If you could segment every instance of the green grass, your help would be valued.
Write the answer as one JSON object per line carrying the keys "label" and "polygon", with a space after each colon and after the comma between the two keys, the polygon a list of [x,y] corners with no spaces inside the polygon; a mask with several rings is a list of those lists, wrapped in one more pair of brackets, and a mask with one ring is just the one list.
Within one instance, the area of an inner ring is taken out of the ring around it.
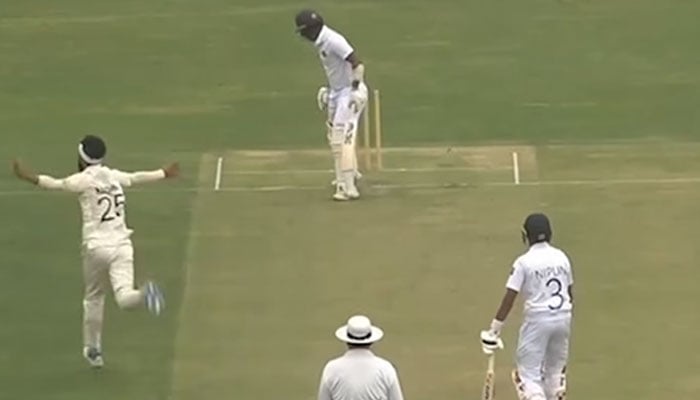
{"label": "green grass", "polygon": [[[129,195],[129,221],[134,227],[138,278],[156,277],[167,288],[168,313],[156,320],[140,312],[122,313],[110,302],[105,334],[108,368],[97,375],[85,369],[80,353],[81,286],[77,203],[71,195],[37,192],[0,173],[0,206],[5,210],[0,238],[5,263],[0,286],[1,313],[0,394],[1,399],[118,399],[313,398],[322,362],[342,349],[330,334],[351,312],[368,312],[388,333],[378,350],[398,364],[408,399],[438,399],[477,396],[484,366],[474,337],[492,316],[509,265],[520,250],[517,227],[527,212],[542,208],[554,217],[557,241],[571,253],[575,264],[579,297],[572,352],[571,398],[696,399],[700,389],[695,373],[700,366],[689,349],[699,325],[694,315],[696,210],[699,199],[697,141],[699,3],[684,0],[483,2],[451,0],[266,2],[247,0],[60,1],[5,1],[0,18],[0,159],[22,156],[39,170],[63,176],[75,170],[75,143],[83,133],[101,133],[110,143],[110,163],[127,169],[152,168],[172,159],[182,160],[184,180],[136,190]],[[328,202],[327,174],[271,171],[329,168],[323,152],[300,153],[297,148],[324,148],[322,117],[315,109],[314,95],[324,78],[312,48],[293,35],[292,14],[307,3],[318,8],[330,23],[348,35],[367,65],[369,84],[382,90],[384,141],[388,147],[423,146],[423,150],[387,152],[387,167],[424,170],[368,173],[361,202],[339,205]],[[225,156],[224,192],[212,193],[214,163],[217,156]],[[524,186],[511,186],[510,151],[520,152]],[[506,379],[510,355],[499,358],[499,394],[511,395]],[[516,319],[511,320],[506,338],[512,350]],[[250,149],[275,149],[277,153],[253,153]],[[269,191],[285,184],[299,189]]]}
{"label": "green grass", "polygon": [[[692,211],[700,198],[698,144],[647,144],[517,147],[519,153],[537,156],[522,164],[523,184],[518,187],[500,167],[513,148],[487,147],[453,148],[453,162],[463,168],[458,174],[444,166],[431,171],[395,171],[429,152],[422,148],[392,152],[385,172],[370,173],[364,184],[367,199],[351,205],[328,202],[327,176],[310,169],[293,172],[293,168],[314,165],[312,152],[232,152],[226,158],[237,167],[225,170],[222,192],[211,191],[215,156],[206,156],[202,165],[203,176],[193,215],[194,238],[190,249],[188,285],[176,349],[175,398],[215,398],[230,391],[243,398],[311,398],[322,362],[342,347],[330,335],[346,316],[359,311],[369,312],[388,332],[387,340],[377,347],[399,365],[407,393],[412,399],[455,398],[479,391],[484,365],[474,334],[492,317],[512,260],[522,249],[518,233],[520,220],[531,210],[544,209],[554,217],[556,241],[573,256],[577,281],[577,306],[571,365],[572,398],[605,397],[620,399],[692,398],[697,392],[694,375],[699,363],[692,354],[677,354],[670,361],[657,327],[665,325],[674,341],[690,346],[695,336],[692,322],[677,320],[678,316],[693,314],[692,297],[695,273],[692,231],[699,221]],[[499,361],[498,385],[504,393],[512,390],[507,380],[510,356]],[[517,312],[507,331],[507,342],[513,349]],[[436,163],[445,156],[432,151]],[[292,181],[297,188],[280,187]]]}

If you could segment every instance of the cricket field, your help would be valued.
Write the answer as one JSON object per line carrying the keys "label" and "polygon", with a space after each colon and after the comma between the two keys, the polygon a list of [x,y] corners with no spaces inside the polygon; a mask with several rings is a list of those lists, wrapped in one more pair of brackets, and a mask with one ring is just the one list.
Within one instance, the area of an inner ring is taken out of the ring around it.
{"label": "cricket field", "polygon": [[[494,315],[513,259],[523,250],[519,230],[525,215],[542,210],[553,219],[554,239],[573,259],[577,295],[569,375],[570,399],[651,400],[695,400],[700,398],[700,358],[695,353],[700,322],[697,308],[700,256],[697,237],[700,224],[700,56],[698,50],[700,2],[680,0],[535,0],[517,1],[427,0],[264,0],[4,0],[0,17],[0,157],[8,167],[0,176],[3,267],[0,282],[0,400],[313,400],[323,363],[344,350],[332,334],[352,313],[367,313],[387,334],[375,349],[397,365],[407,400],[478,399],[486,365],[477,336]],[[157,279],[166,291],[168,310],[157,319],[142,311],[120,312],[109,297],[104,338],[106,369],[92,372],[81,357],[82,288],[78,204],[73,195],[40,191],[12,178],[9,161],[19,156],[37,170],[61,176],[75,171],[77,141],[87,132],[102,135],[108,142],[110,164],[127,170],[151,168],[179,159],[184,178],[137,188],[128,194],[129,223],[134,229],[137,280]],[[368,86],[382,90],[384,170],[365,171],[360,202],[333,203],[323,117],[316,108],[315,95],[324,78],[313,47],[294,35],[293,16],[302,7],[313,7],[350,39],[367,66]],[[505,330],[506,349],[497,359],[497,399],[516,399],[509,378],[520,313],[511,316]],[[513,154],[518,156],[519,185],[515,183]],[[214,190],[220,165],[220,190]]]}

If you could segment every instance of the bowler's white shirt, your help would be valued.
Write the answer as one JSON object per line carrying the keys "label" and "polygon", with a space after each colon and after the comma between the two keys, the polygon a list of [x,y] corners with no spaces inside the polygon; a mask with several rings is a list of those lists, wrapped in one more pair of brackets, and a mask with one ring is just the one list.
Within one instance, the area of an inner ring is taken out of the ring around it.
{"label": "bowler's white shirt", "polygon": [[542,242],[531,246],[528,251],[516,259],[510,276],[505,287],[519,292],[524,298],[524,313],[526,317],[551,316],[570,314],[572,309],[572,303],[567,289],[574,283],[570,261],[563,251],[547,243]]}
{"label": "bowler's white shirt", "polygon": [[44,188],[61,190],[79,193],[79,201],[82,213],[82,243],[88,247],[99,246],[115,246],[129,242],[132,231],[127,227],[125,208],[126,200],[123,187],[128,187],[133,184],[166,178],[163,170],[129,173],[99,165],[94,165],[86,168],[82,171],[62,179],[56,179],[46,175],[39,175],[39,186]]}
{"label": "bowler's white shirt", "polygon": [[403,400],[401,388],[397,373],[392,364],[383,358],[376,356],[368,349],[350,349],[342,356],[328,362],[323,371],[319,391],[318,400]]}
{"label": "bowler's white shirt", "polygon": [[345,38],[339,33],[325,25],[321,30],[315,42],[324,69],[327,77],[328,83],[332,91],[339,91],[345,88],[350,88],[353,80],[352,71],[352,65],[346,60],[348,56],[354,52],[353,48]]}

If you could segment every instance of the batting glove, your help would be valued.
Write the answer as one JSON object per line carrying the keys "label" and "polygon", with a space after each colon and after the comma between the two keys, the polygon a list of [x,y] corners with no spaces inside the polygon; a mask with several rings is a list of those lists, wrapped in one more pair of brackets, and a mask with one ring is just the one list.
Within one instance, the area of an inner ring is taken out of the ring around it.
{"label": "batting glove", "polygon": [[368,101],[368,88],[364,83],[360,83],[358,87],[352,90],[351,94],[351,98],[352,102],[357,106],[355,112],[360,113],[365,107]]}
{"label": "batting glove", "polygon": [[323,86],[319,88],[317,95],[317,104],[320,111],[326,111],[326,110],[328,106],[328,87]]}
{"label": "batting glove", "polygon": [[482,350],[485,354],[489,355],[500,349],[504,349],[504,344],[503,340],[499,337],[498,333],[491,330],[485,330],[481,332],[480,338],[481,340]]}

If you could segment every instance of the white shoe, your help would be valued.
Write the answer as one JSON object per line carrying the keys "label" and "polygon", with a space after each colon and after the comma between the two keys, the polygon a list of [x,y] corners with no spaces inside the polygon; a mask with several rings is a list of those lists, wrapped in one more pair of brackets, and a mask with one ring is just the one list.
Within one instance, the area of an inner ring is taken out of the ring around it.
{"label": "white shoe", "polygon": [[332,199],[336,201],[346,201],[350,200],[350,199],[346,192],[344,184],[337,184],[336,187],[336,192],[333,194]]}
{"label": "white shoe", "polygon": [[332,198],[337,201],[342,201],[355,200],[360,198],[360,194],[356,188],[353,188],[349,190],[345,190],[342,186],[339,185],[335,193]]}
{"label": "white shoe", "polygon": [[336,191],[336,192],[332,197],[333,200],[338,201],[346,201],[350,200],[350,197],[343,191]]}
{"label": "white shoe", "polygon": [[164,310],[165,306],[165,302],[164,297],[160,288],[154,282],[150,281],[145,284],[145,301],[147,309],[153,314],[157,316]]}
{"label": "white shoe", "polygon": [[104,366],[104,362],[101,351],[99,349],[92,347],[83,347],[83,356],[88,362],[92,368],[101,368]]}
{"label": "white shoe", "polygon": [[351,200],[355,200],[360,198],[360,194],[358,190],[355,188],[354,188],[347,190],[345,193],[347,197]]}

